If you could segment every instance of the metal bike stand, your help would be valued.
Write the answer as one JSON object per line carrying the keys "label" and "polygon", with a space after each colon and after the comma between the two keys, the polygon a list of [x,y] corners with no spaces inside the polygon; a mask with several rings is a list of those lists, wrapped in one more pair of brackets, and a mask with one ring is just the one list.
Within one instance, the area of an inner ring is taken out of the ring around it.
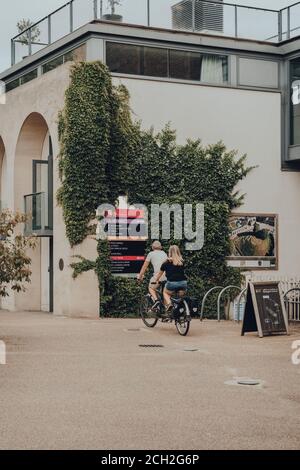
{"label": "metal bike stand", "polygon": [[200,321],[202,321],[203,320],[204,310],[205,303],[208,296],[212,291],[219,289],[224,289],[224,287],[222,286],[216,286],[212,288],[204,295],[202,302],[200,316]]}
{"label": "metal bike stand", "polygon": [[240,304],[242,297],[246,294],[247,290],[247,287],[243,289],[240,293],[238,297],[237,304],[238,319],[237,320],[238,324],[240,321]]}
{"label": "metal bike stand", "polygon": [[[292,292],[300,292],[300,288],[294,287],[285,292],[283,296],[285,306],[287,313],[289,322],[290,321],[299,321],[300,319],[300,303],[299,294],[297,300],[289,300],[287,297],[288,294]],[[291,303],[293,306],[293,317],[297,316],[295,320],[295,318],[290,319],[290,307]],[[296,316],[295,313],[295,305],[296,307]]]}
{"label": "metal bike stand", "polygon": [[220,293],[218,297],[217,306],[217,314],[218,322],[220,322],[220,306],[221,298],[224,292],[225,292],[230,289],[236,289],[240,291],[243,290],[239,287],[234,285],[231,285],[224,288],[223,289]]}

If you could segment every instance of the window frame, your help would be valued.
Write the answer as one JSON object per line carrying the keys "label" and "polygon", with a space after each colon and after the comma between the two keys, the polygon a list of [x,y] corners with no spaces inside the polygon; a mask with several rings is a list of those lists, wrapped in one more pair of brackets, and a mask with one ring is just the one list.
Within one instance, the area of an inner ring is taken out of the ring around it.
{"label": "window frame", "polygon": [[300,59],[300,53],[298,52],[291,55],[286,59],[285,64],[285,77],[284,81],[285,85],[285,99],[282,105],[282,111],[284,123],[283,126],[284,130],[283,132],[282,157],[282,161],[283,169],[286,169],[285,165],[290,164],[298,164],[300,157],[300,144],[291,144],[291,128],[292,124],[291,117],[292,112],[291,95],[291,64],[293,60]]}
{"label": "window frame", "polygon": [[[5,91],[8,93],[18,88],[23,85],[25,85],[36,79],[39,75],[39,72],[38,67],[35,67],[27,71],[23,74],[5,83]],[[23,83],[23,78],[29,75],[35,72],[36,72],[36,76],[32,77],[31,79],[24,82]],[[18,82],[18,86],[17,84],[14,88],[7,90],[7,86],[11,83],[13,83],[14,82]]]}
{"label": "window frame", "polygon": [[[122,77],[142,79],[171,82],[202,85],[207,86],[231,88],[231,65],[230,54],[221,52],[209,51],[203,49],[182,47],[176,47],[176,45],[168,45],[155,44],[147,42],[139,42],[106,38],[104,41],[104,61],[107,66],[107,43],[111,43],[156,48],[167,49],[168,53],[168,77],[161,77],[145,75],[141,75],[119,72],[110,72],[113,76]],[[170,75],[170,51],[172,50],[183,52],[199,53],[202,56],[207,55],[212,56],[223,57],[227,59],[227,80],[221,83],[209,82],[198,80],[194,80],[171,78]]]}

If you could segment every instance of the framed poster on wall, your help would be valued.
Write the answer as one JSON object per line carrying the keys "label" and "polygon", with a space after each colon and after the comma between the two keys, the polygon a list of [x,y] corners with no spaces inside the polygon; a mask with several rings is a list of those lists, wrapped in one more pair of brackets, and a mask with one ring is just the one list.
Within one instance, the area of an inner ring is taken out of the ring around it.
{"label": "framed poster on wall", "polygon": [[245,214],[237,213],[231,215],[229,220],[230,234],[230,247],[231,253],[228,259],[228,264],[233,267],[251,270],[274,270],[278,269],[278,216],[275,214],[262,214],[254,213]]}

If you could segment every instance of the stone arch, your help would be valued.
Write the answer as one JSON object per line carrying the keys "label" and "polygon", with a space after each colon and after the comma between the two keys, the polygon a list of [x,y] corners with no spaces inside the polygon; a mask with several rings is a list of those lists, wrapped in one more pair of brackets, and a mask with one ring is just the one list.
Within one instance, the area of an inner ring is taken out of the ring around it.
{"label": "stone arch", "polygon": [[[49,155],[49,127],[44,117],[36,112],[32,112],[24,121],[21,127],[17,141],[14,162],[14,210],[23,212],[25,206],[23,197],[34,193],[33,182],[33,164],[34,160],[47,160]],[[49,238],[38,238],[37,247],[29,253],[32,262],[31,267],[32,272],[31,283],[26,286],[26,291],[16,294],[15,301],[16,310],[42,310],[49,311],[46,300],[49,295]]]}
{"label": "stone arch", "polygon": [[43,116],[36,112],[32,112],[25,120],[21,128],[18,138],[16,147],[14,167],[14,206],[15,210],[23,210],[24,205],[24,195],[32,193],[32,187],[33,183],[32,176],[32,164],[33,160],[41,160],[45,152],[45,148],[47,145],[49,130],[47,123]]}

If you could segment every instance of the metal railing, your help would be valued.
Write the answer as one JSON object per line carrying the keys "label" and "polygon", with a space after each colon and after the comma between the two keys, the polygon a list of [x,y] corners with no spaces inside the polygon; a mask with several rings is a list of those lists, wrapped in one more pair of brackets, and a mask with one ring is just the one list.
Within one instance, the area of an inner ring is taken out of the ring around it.
{"label": "metal railing", "polygon": [[12,65],[42,49],[94,20],[122,22],[127,24],[195,32],[204,34],[209,33],[217,35],[256,40],[268,41],[277,43],[300,34],[300,1],[286,8],[278,10],[239,5],[218,0],[122,0],[121,5],[117,5],[115,12],[109,9],[108,0],[72,0],[20,33],[11,40],[11,58]]}

